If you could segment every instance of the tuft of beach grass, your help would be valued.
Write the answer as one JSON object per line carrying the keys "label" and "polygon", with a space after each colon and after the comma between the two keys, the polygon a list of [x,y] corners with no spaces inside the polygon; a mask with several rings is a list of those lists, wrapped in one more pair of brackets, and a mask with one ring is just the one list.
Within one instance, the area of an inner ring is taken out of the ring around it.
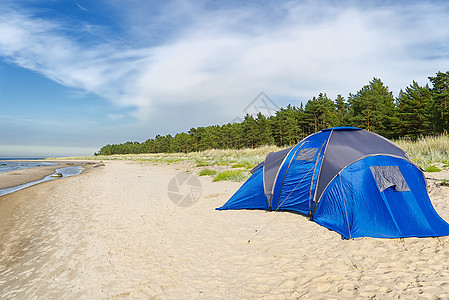
{"label": "tuft of beach grass", "polygon": [[421,137],[414,141],[407,139],[403,139],[395,140],[394,142],[407,153],[411,160],[420,167],[425,170],[429,168],[432,164],[436,164],[449,165],[449,138],[448,134],[440,134],[442,135]]}
{"label": "tuft of beach grass", "polygon": [[214,179],[213,182],[219,181],[223,181],[225,180],[238,182],[246,180],[249,176],[249,172],[242,170],[225,170],[217,175]]}
{"label": "tuft of beach grass", "polygon": [[204,169],[200,171],[198,175],[201,176],[212,176],[216,175],[217,171],[215,170],[208,169]]}

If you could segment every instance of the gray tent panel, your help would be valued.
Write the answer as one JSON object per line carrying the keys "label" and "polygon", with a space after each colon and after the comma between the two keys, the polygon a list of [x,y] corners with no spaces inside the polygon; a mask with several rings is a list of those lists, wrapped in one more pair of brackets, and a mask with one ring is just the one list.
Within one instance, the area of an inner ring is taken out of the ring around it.
{"label": "gray tent panel", "polygon": [[260,163],[252,169],[250,171],[251,174],[254,174],[259,168],[263,166],[264,162],[262,162]]}
{"label": "gray tent panel", "polygon": [[318,150],[318,148],[304,148],[299,151],[299,152],[296,159],[298,160],[309,161],[314,161],[315,155]]}
{"label": "gray tent panel", "polygon": [[388,188],[393,187],[397,191],[401,192],[406,191],[410,191],[409,187],[406,182],[398,166],[371,166],[370,168],[376,182],[379,188],[380,192],[382,192]]}
{"label": "gray tent panel", "polygon": [[292,147],[276,152],[270,152],[267,156],[264,162],[263,171],[263,178],[264,192],[267,198],[268,202],[271,208],[271,203],[272,191],[275,179],[279,169],[284,159],[293,147]]}
{"label": "gray tent panel", "polygon": [[343,169],[350,164],[368,155],[381,154],[387,154],[402,157],[408,160],[406,153],[401,149],[388,140],[377,134],[361,129],[359,130],[336,130],[332,132],[327,147],[319,176],[315,199],[319,201],[320,198],[326,187],[333,178]]}

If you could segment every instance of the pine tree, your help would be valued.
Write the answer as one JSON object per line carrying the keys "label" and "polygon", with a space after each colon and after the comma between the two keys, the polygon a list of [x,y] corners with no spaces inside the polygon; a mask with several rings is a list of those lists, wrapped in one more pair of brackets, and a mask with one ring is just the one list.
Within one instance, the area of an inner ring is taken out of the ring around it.
{"label": "pine tree", "polygon": [[310,123],[309,132],[315,132],[327,128],[335,126],[338,122],[334,102],[330,99],[329,99],[325,93],[320,93],[318,98],[314,97],[306,103],[304,111],[305,119]]}
{"label": "pine tree", "polygon": [[186,133],[182,132],[175,135],[174,142],[176,149],[177,152],[189,153],[190,149],[190,136]]}
{"label": "pine tree", "polygon": [[191,138],[191,140],[193,148],[194,151],[197,152],[199,151],[199,142],[201,138],[201,131],[198,129],[200,128],[191,128],[188,133]]}
{"label": "pine tree", "polygon": [[257,116],[256,121],[258,128],[259,135],[258,137],[257,146],[268,145],[274,144],[274,139],[271,132],[270,120],[265,117],[260,111]]}
{"label": "pine tree", "polygon": [[246,135],[245,138],[245,142],[246,146],[250,148],[254,148],[257,144],[258,140],[259,130],[256,120],[251,115],[247,114],[244,118],[243,124],[245,131]]}
{"label": "pine tree", "polygon": [[347,104],[345,101],[344,97],[341,96],[343,95],[338,94],[336,99],[335,102],[335,116],[336,118],[334,126],[343,126],[345,125],[345,121],[348,109]]}
{"label": "pine tree", "polygon": [[438,72],[435,77],[429,77],[429,79],[433,85],[432,92],[435,107],[434,108],[434,115],[436,119],[436,130],[439,132],[449,132],[449,71],[445,72],[447,73]]}
{"label": "pine tree", "polygon": [[384,85],[380,79],[375,78],[368,84],[355,94],[350,94],[348,101],[350,105],[349,118],[351,125],[372,131],[388,137],[394,136],[393,128],[397,127],[397,117],[395,113],[395,105],[394,98],[388,87]]}
{"label": "pine tree", "polygon": [[397,110],[399,122],[399,125],[396,131],[399,136],[403,136],[413,138],[429,133],[433,131],[432,121],[432,96],[428,85],[422,87],[416,82],[414,81],[410,86],[406,88],[405,92],[401,90],[397,99]]}
{"label": "pine tree", "polygon": [[242,149],[245,145],[245,133],[243,123],[232,123],[231,130],[232,141],[231,144],[233,149]]}

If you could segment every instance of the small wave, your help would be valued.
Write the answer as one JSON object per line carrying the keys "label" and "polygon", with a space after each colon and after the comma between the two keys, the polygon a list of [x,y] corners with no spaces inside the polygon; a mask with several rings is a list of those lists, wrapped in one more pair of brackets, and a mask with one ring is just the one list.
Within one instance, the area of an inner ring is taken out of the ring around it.
{"label": "small wave", "polygon": [[25,161],[27,162],[17,161],[1,161],[0,166],[0,172],[5,172],[18,170],[23,169],[38,167],[43,166],[52,166],[57,164],[55,163],[47,162]]}

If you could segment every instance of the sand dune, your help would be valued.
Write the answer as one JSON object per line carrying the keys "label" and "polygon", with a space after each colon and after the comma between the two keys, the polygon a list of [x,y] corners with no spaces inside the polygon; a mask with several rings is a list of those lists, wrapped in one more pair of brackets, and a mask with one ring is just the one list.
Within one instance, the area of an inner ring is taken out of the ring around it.
{"label": "sand dune", "polygon": [[[374,298],[379,299],[436,299],[449,297],[449,237],[434,238],[382,239],[363,238],[345,241],[336,233],[309,221],[305,217],[291,213],[255,211],[215,211],[237,190],[241,183],[214,182],[208,177],[199,177],[202,189],[200,200],[190,207],[178,207],[171,202],[167,193],[168,183],[175,175],[184,172],[183,167],[115,161],[81,175],[38,185],[0,198],[0,210],[15,203],[8,219],[0,229],[0,299],[126,299],[130,298],[145,299],[295,299],[299,298],[328,299]],[[444,219],[449,220],[449,187],[438,186],[431,181],[431,198],[438,212]]]}

